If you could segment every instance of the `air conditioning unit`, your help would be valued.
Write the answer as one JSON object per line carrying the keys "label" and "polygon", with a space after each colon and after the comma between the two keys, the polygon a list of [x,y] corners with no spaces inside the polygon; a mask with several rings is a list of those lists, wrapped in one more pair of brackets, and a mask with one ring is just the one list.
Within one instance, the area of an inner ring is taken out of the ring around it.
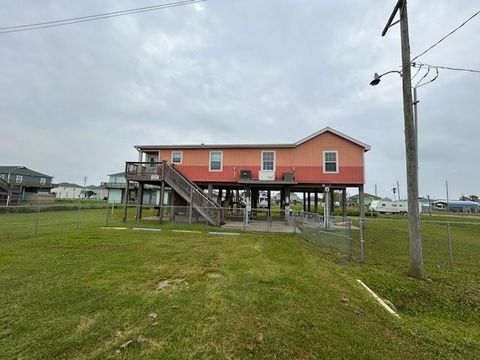
{"label": "air conditioning unit", "polygon": [[287,172],[283,173],[283,179],[284,181],[293,182],[294,180],[294,176],[293,172]]}
{"label": "air conditioning unit", "polygon": [[259,173],[259,180],[262,181],[274,181],[275,179],[275,171],[269,170],[260,170]]}
{"label": "air conditioning unit", "polygon": [[240,170],[240,179],[251,179],[252,177],[252,175],[251,170]]}

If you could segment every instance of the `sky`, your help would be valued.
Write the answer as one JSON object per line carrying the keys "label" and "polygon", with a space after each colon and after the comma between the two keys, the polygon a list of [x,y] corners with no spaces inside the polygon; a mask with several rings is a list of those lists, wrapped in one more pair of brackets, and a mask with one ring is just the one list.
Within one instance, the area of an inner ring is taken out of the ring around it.
{"label": "sky", "polygon": [[[209,0],[202,3],[66,26],[0,35],[0,165],[23,165],[54,177],[54,182],[74,182],[82,184],[85,175],[93,185],[108,180],[107,174],[123,171],[125,161],[136,161],[134,144],[260,143],[292,143],[328,126],[370,145],[371,149],[366,155],[366,191],[373,194],[376,183],[379,196],[393,197],[392,190],[399,181],[401,197],[406,196],[405,153],[401,80],[396,74],[385,76],[376,88],[369,85],[374,73],[400,69],[401,61],[399,26],[392,27],[384,38],[381,32],[397,0]],[[420,195],[444,199],[447,179],[451,198],[457,198],[463,194],[480,194],[479,137],[480,123],[480,74],[442,70],[437,80],[418,89]],[[162,0],[88,0],[76,1],[48,0],[2,0],[0,27],[39,22],[161,4]],[[420,53],[479,10],[478,3],[468,0],[409,0],[410,39],[412,56]],[[480,20],[479,16],[418,60],[428,64],[480,69]]]}

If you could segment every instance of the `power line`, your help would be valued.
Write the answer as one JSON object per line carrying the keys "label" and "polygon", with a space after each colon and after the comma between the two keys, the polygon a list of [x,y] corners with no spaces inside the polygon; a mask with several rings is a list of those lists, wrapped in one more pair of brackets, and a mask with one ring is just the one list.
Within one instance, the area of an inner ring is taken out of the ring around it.
{"label": "power line", "polygon": [[146,7],[136,8],[118,11],[103,13],[85,16],[69,18],[60,20],[56,20],[27,24],[4,27],[0,27],[0,34],[10,33],[24,31],[61,26],[78,23],[99,20],[120,16],[128,15],[146,12],[187,5],[203,2],[207,0],[184,0],[169,3],[153,5]]}
{"label": "power line", "polygon": [[457,71],[469,72],[476,73],[480,73],[480,70],[463,68],[458,68],[445,66],[429,65],[431,64],[417,63],[413,62],[412,65],[414,67],[418,66],[421,67],[426,67],[431,68],[448,70]]}
{"label": "power line", "polygon": [[452,35],[466,24],[475,17],[480,14],[480,10],[479,10],[469,18],[456,28],[450,32],[434,44],[418,55],[413,58],[412,61],[416,60],[418,58],[426,53],[438,45],[442,42],[447,38]]}

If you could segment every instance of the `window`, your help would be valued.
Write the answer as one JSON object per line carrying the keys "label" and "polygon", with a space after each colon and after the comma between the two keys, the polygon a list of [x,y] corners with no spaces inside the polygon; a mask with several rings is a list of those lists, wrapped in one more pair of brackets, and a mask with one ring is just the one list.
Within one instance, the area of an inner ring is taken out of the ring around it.
{"label": "window", "polygon": [[223,153],[220,151],[211,151],[210,154],[210,166],[209,170],[212,171],[222,171],[222,163]]}
{"label": "window", "polygon": [[182,151],[173,151],[171,157],[171,162],[175,164],[180,164],[182,163],[183,153]]}
{"label": "window", "polygon": [[337,151],[324,151],[324,172],[338,173],[338,165],[337,161],[338,153]]}
{"label": "window", "polygon": [[44,177],[40,178],[40,185],[45,185],[46,183],[46,178],[42,178]]}
{"label": "window", "polygon": [[275,170],[275,152],[273,151],[262,151],[262,170]]}
{"label": "window", "polygon": [[16,183],[22,183],[23,179],[23,176],[21,175],[16,175]]}
{"label": "window", "polygon": [[0,179],[5,179],[5,174],[0,174]]}

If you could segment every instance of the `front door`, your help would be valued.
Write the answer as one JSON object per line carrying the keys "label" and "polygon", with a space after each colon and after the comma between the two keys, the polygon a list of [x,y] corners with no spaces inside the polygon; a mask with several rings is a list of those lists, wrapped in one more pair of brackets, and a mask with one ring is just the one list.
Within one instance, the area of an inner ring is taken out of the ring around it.
{"label": "front door", "polygon": [[147,173],[152,174],[156,174],[157,172],[157,163],[159,160],[159,155],[157,154],[146,154],[146,162],[148,163],[146,167],[147,167]]}

